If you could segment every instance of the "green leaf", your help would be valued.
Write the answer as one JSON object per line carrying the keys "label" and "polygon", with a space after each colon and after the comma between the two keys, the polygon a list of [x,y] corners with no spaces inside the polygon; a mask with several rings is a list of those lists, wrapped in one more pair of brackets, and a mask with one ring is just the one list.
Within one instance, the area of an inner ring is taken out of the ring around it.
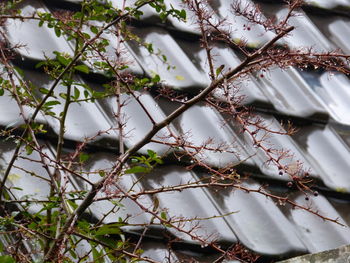
{"label": "green leaf", "polygon": [[69,252],[73,259],[77,259],[77,254],[71,249],[70,248]]}
{"label": "green leaf", "polygon": [[166,12],[162,12],[159,14],[159,18],[163,21],[166,20],[166,19],[168,15],[168,13]]}
{"label": "green leaf", "polygon": [[167,216],[166,212],[162,211],[160,215],[160,216],[162,219],[167,220]]}
{"label": "green leaf", "polygon": [[74,100],[77,100],[80,96],[80,90],[76,87],[74,87]]}
{"label": "green leaf", "polygon": [[25,146],[26,153],[27,155],[31,155],[33,151],[33,150],[32,146],[28,145]]}
{"label": "green leaf", "polygon": [[76,12],[73,16],[73,18],[78,20],[82,18],[83,17],[83,13],[81,12]]}
{"label": "green leaf", "polygon": [[0,88],[0,96],[3,96],[4,94],[4,89],[2,88]]}
{"label": "green leaf", "polygon": [[99,33],[98,32],[98,28],[94,26],[91,26],[90,28],[91,32],[93,32],[95,34]]}
{"label": "green leaf", "polygon": [[86,100],[89,96],[90,95],[88,91],[86,90],[84,90],[84,96]]}
{"label": "green leaf", "polygon": [[16,263],[14,259],[10,256],[6,255],[2,256],[0,256],[0,262],[3,263]]}
{"label": "green leaf", "polygon": [[78,65],[74,67],[74,69],[84,73],[87,74],[89,73],[89,68],[85,65]]}
{"label": "green leaf", "polygon": [[93,92],[93,97],[97,99],[102,98],[106,95],[104,92]]}
{"label": "green leaf", "polygon": [[24,73],[23,70],[18,67],[15,66],[14,68],[19,75],[23,78],[24,77]]}
{"label": "green leaf", "polygon": [[163,161],[159,158],[155,158],[154,161],[158,164],[163,164]]}
{"label": "green leaf", "polygon": [[44,61],[37,63],[35,66],[36,69],[41,67],[47,63]]}
{"label": "green leaf", "polygon": [[67,94],[65,93],[60,93],[59,96],[64,99],[66,100],[67,98]]}
{"label": "green leaf", "polygon": [[53,52],[56,54],[56,58],[63,66],[67,66],[69,64],[70,60],[61,55],[59,52]]}
{"label": "green leaf", "polygon": [[142,173],[146,173],[150,171],[151,170],[147,167],[141,166],[135,166],[131,168],[126,170],[125,173],[127,174]]}
{"label": "green leaf", "polygon": [[88,154],[84,153],[80,153],[79,157],[79,161],[82,163],[88,160],[90,157]]}
{"label": "green leaf", "polygon": [[157,157],[156,151],[155,153],[153,150],[148,149],[147,152],[148,154],[152,159]]}
{"label": "green leaf", "polygon": [[39,91],[43,94],[48,94],[49,92],[49,90],[45,88],[39,88]]}
{"label": "green leaf", "polygon": [[221,73],[225,66],[226,65],[222,65],[216,69],[216,76],[217,76]]}
{"label": "green leaf", "polygon": [[60,104],[62,104],[58,101],[48,101],[50,102],[46,102],[44,105],[44,107],[48,107]]}
{"label": "green leaf", "polygon": [[152,53],[154,52],[153,46],[150,42],[149,44],[146,44],[146,47],[149,52]]}
{"label": "green leaf", "polygon": [[105,235],[118,234],[122,234],[122,230],[121,232],[119,223],[114,223],[112,224],[104,225],[99,228],[95,233],[95,235]]}
{"label": "green leaf", "polygon": [[78,208],[78,205],[76,203],[71,200],[67,200],[67,202],[74,210]]}
{"label": "green leaf", "polygon": [[186,20],[186,11],[183,9],[182,9],[179,14],[180,17],[184,20]]}
{"label": "green leaf", "polygon": [[88,221],[80,220],[82,221],[78,221],[77,223],[79,230],[84,232],[85,233],[89,233],[90,231],[90,223],[86,222]]}
{"label": "green leaf", "polygon": [[152,81],[156,83],[160,81],[160,77],[157,73],[152,79]]}
{"label": "green leaf", "polygon": [[57,37],[60,37],[61,36],[61,32],[60,28],[56,27],[55,26],[54,30]]}
{"label": "green leaf", "polygon": [[167,58],[163,53],[162,58],[164,62],[167,62]]}
{"label": "green leaf", "polygon": [[102,257],[102,253],[97,251],[95,247],[92,247],[92,253],[94,261],[94,262],[99,263],[103,263],[104,261]]}

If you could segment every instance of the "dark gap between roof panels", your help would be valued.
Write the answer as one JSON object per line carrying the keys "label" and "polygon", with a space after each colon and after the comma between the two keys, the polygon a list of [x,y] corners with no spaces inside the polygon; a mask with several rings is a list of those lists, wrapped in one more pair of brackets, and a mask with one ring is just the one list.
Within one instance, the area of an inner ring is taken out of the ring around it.
{"label": "dark gap between roof panels", "polygon": [[350,18],[350,8],[342,7],[337,7],[333,9],[328,9],[311,5],[304,5],[302,8],[305,12],[316,15],[327,16],[333,15],[343,17]]}
{"label": "dark gap between roof panels", "polygon": [[[267,184],[267,189],[272,192],[277,193],[289,193],[291,192],[298,193],[298,189],[294,185],[291,187],[288,186],[288,182],[269,177],[260,173],[255,173],[251,172],[250,177],[262,184]],[[342,192],[338,192],[330,189],[324,184],[320,178],[311,177],[312,181],[311,189],[328,198],[335,198],[346,202],[350,200],[350,193]],[[237,171],[239,172],[240,170],[238,167]]]}
{"label": "dark gap between roof panels", "polygon": [[[307,12],[316,14],[321,15],[334,15],[346,17],[350,17],[350,13],[348,8],[343,6],[339,6],[332,9],[330,9],[319,7],[315,5],[305,3],[302,7],[303,10]],[[286,4],[284,0],[252,0],[252,1],[261,6],[275,5],[275,6],[279,5],[280,6],[285,6]]]}
{"label": "dark gap between roof panels", "polygon": [[[160,28],[165,29],[173,36],[180,39],[191,41],[199,41],[201,37],[200,35],[187,31],[183,31],[175,26],[167,20],[163,22],[157,18],[145,19],[141,19],[140,20],[132,18],[126,21],[130,26],[134,26],[139,28],[156,27]],[[79,6],[79,4],[75,4],[68,2],[61,3],[61,1],[56,0],[52,6],[52,8],[61,8],[65,9],[70,10],[69,8],[71,5],[75,6]],[[246,50],[254,52],[255,48],[247,45]],[[237,51],[239,51],[238,47],[232,43],[231,48]],[[50,8],[51,4],[46,0],[45,2]],[[218,39],[217,43],[222,43],[224,42]],[[213,32],[214,37],[215,36],[216,32]],[[283,48],[283,46],[280,47]]]}
{"label": "dark gap between roof panels", "polygon": [[[144,20],[141,18],[140,20],[133,18],[131,18],[126,21],[130,26],[141,27],[139,28],[150,27],[154,27],[154,26],[165,29],[179,38],[195,41],[199,41],[200,37],[200,36],[194,33],[192,33],[188,31],[182,31],[173,26],[169,21],[162,22],[159,18],[158,21],[154,20],[150,20],[146,19]],[[58,9],[56,8],[72,11],[79,11],[81,10],[81,6],[79,2],[74,3],[69,1],[53,0],[54,1],[43,0],[47,6],[51,9]]]}
{"label": "dark gap between roof panels", "polygon": [[291,121],[293,125],[302,126],[307,126],[311,124],[319,124],[324,125],[328,124],[329,116],[325,114],[320,114],[310,117],[302,117],[291,115],[287,115],[279,112],[275,110],[270,110],[265,108],[255,107],[254,106],[254,111],[261,113],[272,115],[277,119],[286,122]]}
{"label": "dark gap between roof panels", "polygon": [[54,8],[67,9],[67,10],[76,12],[81,10],[81,1],[72,1],[54,0],[43,0],[46,6]]}

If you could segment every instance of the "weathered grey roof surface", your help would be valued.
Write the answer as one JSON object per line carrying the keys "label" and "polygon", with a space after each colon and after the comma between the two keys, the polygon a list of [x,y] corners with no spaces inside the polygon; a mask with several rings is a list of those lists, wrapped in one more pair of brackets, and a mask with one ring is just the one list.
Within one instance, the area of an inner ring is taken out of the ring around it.
{"label": "weathered grey roof surface", "polygon": [[[247,95],[244,101],[247,105],[258,105],[258,112],[270,125],[271,129],[281,129],[278,118],[297,120],[297,124],[301,123],[300,131],[294,136],[271,135],[269,142],[279,149],[290,149],[295,155],[288,160],[289,164],[300,160],[310,171],[310,175],[316,179],[320,194],[306,201],[303,194],[291,193],[292,199],[302,203],[332,218],[337,218],[345,225],[350,225],[350,81],[347,75],[316,70],[311,72],[293,68],[283,71],[277,68],[267,73],[263,79],[254,76],[240,84],[242,93]],[[289,207],[281,207],[260,194],[226,190],[217,192],[198,188],[178,192],[158,194],[159,206],[167,209],[169,216],[181,214],[185,218],[197,217],[203,218],[235,212],[226,216],[202,222],[203,227],[199,229],[224,244],[240,242],[248,248],[269,258],[279,258],[293,255],[318,252],[350,243],[350,229],[324,220],[307,212]],[[128,70],[138,75],[158,73],[165,84],[179,91],[198,91],[209,84],[204,51],[192,37],[199,34],[198,30],[191,22],[184,23],[172,18],[160,27],[157,15],[151,8],[145,8],[142,19],[152,26],[136,27],[133,32],[146,41],[152,43],[155,50],[160,49],[175,68],[167,70],[157,57],[148,54],[146,48],[130,43],[123,43],[130,66]],[[224,116],[211,107],[201,104],[191,108],[175,121],[170,128],[172,132],[196,134],[190,138],[194,144],[202,145],[210,136],[218,145],[224,141],[231,149],[241,149],[238,154],[203,151],[196,157],[206,164],[217,167],[223,167],[243,162],[242,171],[248,167],[256,175],[244,183],[252,189],[261,187],[259,178],[268,178],[278,193],[290,191],[286,186],[286,178],[280,176],[277,168],[266,165],[267,156],[253,147],[252,142],[234,129],[234,123],[223,126]],[[349,53],[350,19],[350,0],[332,0],[306,1],[311,4],[304,10],[298,10],[304,15],[293,17],[291,23],[297,27],[285,41],[291,47],[312,47],[319,51],[330,51],[339,48]],[[48,57],[54,57],[53,50],[72,54],[72,45],[63,37],[57,38],[53,30],[44,26],[38,28],[37,21],[7,20],[6,29],[9,42],[14,45],[19,43],[25,46],[16,50],[19,57],[14,63],[23,70],[25,79],[40,87],[47,87],[52,81],[32,66]],[[116,110],[113,97],[92,103],[73,104],[67,119],[65,139],[78,142],[116,125],[113,115]],[[154,170],[148,177],[135,183],[138,178],[134,175],[124,176],[120,182],[121,187],[128,189],[134,184],[135,191],[195,181],[206,176],[202,171],[190,171],[169,161]],[[48,195],[50,188],[48,181],[28,175],[28,171],[48,179],[46,171],[40,164],[19,158],[14,165],[25,169],[13,168],[7,187],[16,186],[24,190],[12,190],[14,199],[33,194],[38,200]],[[226,17],[235,27],[231,34],[234,39],[246,38],[248,46],[258,47],[273,37],[272,33],[267,34],[261,27],[255,26],[249,31],[244,29],[246,21],[229,13],[228,1],[218,0],[209,2],[218,17]],[[131,96],[123,94],[122,99],[127,102],[124,112],[127,117],[126,128],[129,135],[125,140],[125,147],[132,147],[152,126],[144,112]],[[118,131],[114,129],[96,137],[94,143],[99,146],[85,165],[86,171],[104,169],[112,164],[113,156],[109,149],[118,147]],[[180,246],[172,256],[174,260],[194,256],[204,262],[211,262],[211,255],[201,251],[200,246],[186,235],[172,229],[166,229],[168,233],[177,237],[184,246]],[[0,99],[0,127],[18,127],[22,122],[18,106],[6,92]],[[119,217],[130,215],[133,223],[148,223],[151,215],[144,214],[132,201],[124,200],[122,208],[104,218],[105,223],[117,222]],[[155,98],[153,93],[141,92],[140,98],[156,121],[165,117],[177,103],[165,103]],[[161,240],[164,229],[155,227],[150,240],[144,244],[145,254],[161,262],[167,249]],[[54,11],[57,7],[66,8],[65,1],[24,1],[22,14],[31,14],[35,11]],[[59,124],[56,118],[41,115],[36,119],[51,128],[50,136],[41,138],[45,153],[54,157],[56,151],[50,144],[50,137],[58,134]],[[232,51],[219,45],[212,50],[218,55],[216,61],[218,65],[225,64],[227,68],[236,66],[240,58]],[[279,1],[255,1],[260,3],[267,16],[274,14],[279,18],[287,12]],[[0,140],[0,165],[5,168],[15,147],[13,142]],[[100,201],[89,208],[93,217],[100,218],[114,206],[109,201]],[[152,143],[140,149],[140,153],[147,153],[147,149],[152,149],[162,156],[171,156],[175,150],[163,144]],[[98,87],[101,83],[83,75],[75,77],[78,82]],[[87,189],[86,184],[72,178],[72,189]],[[163,129],[157,135],[159,140],[167,140],[169,130]],[[126,227],[125,231],[131,233],[141,233],[143,229],[136,227]],[[147,196],[140,201],[146,205],[154,202]],[[58,114],[63,106],[55,105],[52,110]],[[38,212],[40,206],[32,205],[31,212]],[[34,152],[30,157],[40,161],[40,156]],[[178,5],[177,0],[167,0],[167,4]],[[34,109],[25,108],[25,114],[30,115]],[[92,174],[90,180],[98,180],[98,174]],[[191,252],[192,243],[199,248]],[[66,1],[78,5],[80,1]],[[111,57],[114,51],[112,46],[109,50]],[[82,93],[84,87],[76,86]],[[117,7],[119,1],[112,1]]]}

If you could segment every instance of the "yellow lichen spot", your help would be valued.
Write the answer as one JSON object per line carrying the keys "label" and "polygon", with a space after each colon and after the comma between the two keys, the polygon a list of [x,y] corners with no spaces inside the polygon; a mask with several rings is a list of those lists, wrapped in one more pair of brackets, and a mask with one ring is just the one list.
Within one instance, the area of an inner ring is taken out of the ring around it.
{"label": "yellow lichen spot", "polygon": [[21,175],[15,174],[10,174],[8,177],[8,178],[12,183],[16,183],[17,182],[21,179]]}
{"label": "yellow lichen spot", "polygon": [[247,47],[250,48],[255,49],[253,48],[257,48],[262,44],[258,42],[249,42],[248,44],[247,42]]}
{"label": "yellow lichen spot", "polygon": [[341,187],[337,187],[335,190],[337,191],[335,192],[343,193],[347,193],[347,192],[346,188]]}
{"label": "yellow lichen spot", "polygon": [[36,188],[34,190],[35,193],[39,193],[41,190],[42,189]]}
{"label": "yellow lichen spot", "polygon": [[176,75],[175,78],[180,81],[181,81],[185,79],[184,77],[180,75]]}
{"label": "yellow lichen spot", "polygon": [[237,44],[241,43],[241,39],[239,38],[233,38],[233,42]]}

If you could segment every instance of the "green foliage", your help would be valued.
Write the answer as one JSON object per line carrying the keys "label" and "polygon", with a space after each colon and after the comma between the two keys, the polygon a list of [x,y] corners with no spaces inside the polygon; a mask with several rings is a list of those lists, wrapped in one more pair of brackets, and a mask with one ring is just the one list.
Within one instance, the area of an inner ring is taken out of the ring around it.
{"label": "green foliage", "polygon": [[0,262],[3,263],[16,263],[15,258],[14,260],[11,256],[5,255],[4,256],[0,256]]}
{"label": "green foliage", "polygon": [[136,156],[132,157],[131,162],[132,167],[126,170],[125,172],[126,174],[145,173],[149,173],[156,165],[160,164],[164,163],[163,162],[160,157],[160,156],[157,155],[157,153],[151,150],[147,150],[148,156]]}

